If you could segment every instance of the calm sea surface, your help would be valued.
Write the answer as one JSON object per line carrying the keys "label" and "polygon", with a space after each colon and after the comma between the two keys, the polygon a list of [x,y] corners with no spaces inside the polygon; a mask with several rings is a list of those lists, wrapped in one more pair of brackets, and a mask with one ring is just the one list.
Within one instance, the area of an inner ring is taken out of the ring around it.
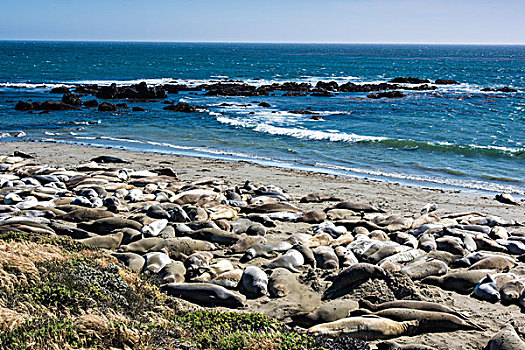
{"label": "calm sea surface", "polygon": [[[155,151],[236,160],[245,160],[271,165],[387,180],[433,187],[454,187],[525,194],[525,46],[454,46],[255,44],[32,42],[0,42],[0,141],[13,141],[17,132],[24,131],[24,140],[49,140],[121,147],[133,150]],[[292,96],[244,97],[222,97],[184,92],[169,95],[168,99],[207,107],[209,111],[188,114],[165,111],[161,102],[137,103],[127,101],[129,107],[140,106],[148,112],[133,112],[129,109],[116,112],[102,112],[92,109],[34,114],[13,110],[17,101],[60,100],[61,96],[48,93],[52,87],[82,83],[127,84],[145,81],[149,84],[179,83],[192,85],[230,79],[257,85],[288,81],[316,83],[322,81],[365,83],[386,81],[399,76],[456,80],[462,84],[441,86],[436,91],[408,91],[403,99],[368,100],[365,93],[340,93],[330,97]],[[504,86],[518,89],[517,93],[481,92],[482,88],[499,88]],[[317,112],[323,121],[312,120],[310,116],[289,112],[306,109]],[[258,102],[268,102],[272,108],[259,107]]]}

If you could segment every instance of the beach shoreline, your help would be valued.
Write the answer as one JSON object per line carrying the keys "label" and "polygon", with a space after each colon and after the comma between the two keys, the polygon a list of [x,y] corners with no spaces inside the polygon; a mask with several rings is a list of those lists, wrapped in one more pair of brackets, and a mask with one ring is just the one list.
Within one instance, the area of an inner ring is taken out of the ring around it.
{"label": "beach shoreline", "polygon": [[397,214],[418,214],[426,204],[435,203],[444,211],[463,211],[476,210],[525,223],[525,212],[519,207],[502,204],[494,200],[493,192],[484,193],[480,191],[446,189],[407,185],[398,182],[327,174],[320,172],[305,171],[272,166],[267,166],[245,161],[232,161],[201,157],[151,152],[142,152],[113,148],[50,142],[21,141],[1,143],[1,155],[10,155],[16,150],[33,155],[36,163],[69,168],[88,162],[96,156],[105,155],[120,157],[130,162],[130,167],[146,169],[162,166],[169,166],[175,169],[181,180],[193,180],[198,177],[218,177],[231,184],[242,185],[247,180],[264,184],[274,184],[283,188],[294,197],[298,197],[317,192],[330,193],[344,198],[361,200],[381,206],[387,211]]}

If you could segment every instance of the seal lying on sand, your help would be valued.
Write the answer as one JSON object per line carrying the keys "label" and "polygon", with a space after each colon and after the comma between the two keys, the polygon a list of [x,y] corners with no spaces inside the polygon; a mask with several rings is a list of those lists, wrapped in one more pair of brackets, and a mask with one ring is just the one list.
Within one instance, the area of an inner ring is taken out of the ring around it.
{"label": "seal lying on sand", "polygon": [[399,322],[388,319],[375,316],[365,316],[361,317],[353,317],[341,319],[336,321],[317,325],[309,328],[309,332],[314,335],[323,335],[332,337],[347,336],[352,338],[368,340],[384,339],[388,339],[411,334],[417,329],[420,321],[411,321]]}
{"label": "seal lying on sand", "polygon": [[[398,322],[416,320],[420,323],[417,329],[418,333],[442,331],[444,330],[448,331],[459,330],[481,330],[483,329],[466,320],[460,318],[454,315],[442,312],[418,310],[417,309],[397,308],[390,308],[371,313],[367,313],[369,314],[387,318]],[[355,311],[367,312],[369,311],[363,309]]]}
{"label": "seal lying on sand", "polygon": [[188,301],[211,306],[223,306],[233,308],[244,307],[244,301],[242,296],[236,293],[232,292],[221,286],[208,283],[171,283],[161,286],[161,290],[172,296],[181,298]]}
{"label": "seal lying on sand", "polygon": [[359,308],[359,304],[357,301],[348,299],[337,299],[324,304],[310,312],[303,312],[292,315],[292,320],[301,327],[311,327],[319,324],[331,322],[348,317],[351,312]]}
{"label": "seal lying on sand", "polygon": [[455,291],[461,294],[470,294],[474,289],[478,282],[488,274],[492,272],[491,270],[471,270],[469,271],[464,271],[448,273],[448,274],[440,277],[432,276],[424,278],[421,282],[427,284],[435,285],[443,289]]}
{"label": "seal lying on sand", "polygon": [[365,308],[372,311],[377,311],[394,308],[401,308],[416,309],[426,311],[433,311],[447,313],[457,316],[461,318],[466,319],[466,315],[451,308],[447,306],[438,303],[425,301],[411,300],[397,300],[383,303],[379,304],[374,304],[369,301],[365,299],[359,300],[359,304],[361,308]]}

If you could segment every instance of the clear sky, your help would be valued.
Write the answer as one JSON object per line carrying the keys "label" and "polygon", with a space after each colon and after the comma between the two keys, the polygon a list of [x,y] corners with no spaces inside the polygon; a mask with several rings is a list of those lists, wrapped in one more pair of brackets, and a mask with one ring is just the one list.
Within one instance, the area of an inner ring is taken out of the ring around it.
{"label": "clear sky", "polygon": [[77,40],[177,41],[276,42],[423,43],[472,43],[525,44],[525,0],[305,0],[61,0],[0,0],[0,39]]}

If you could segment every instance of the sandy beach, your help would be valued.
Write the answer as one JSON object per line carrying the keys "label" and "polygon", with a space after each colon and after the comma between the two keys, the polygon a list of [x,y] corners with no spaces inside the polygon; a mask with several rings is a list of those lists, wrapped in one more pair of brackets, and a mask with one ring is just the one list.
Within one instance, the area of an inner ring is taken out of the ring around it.
{"label": "sandy beach", "polygon": [[[14,151],[21,151],[35,157],[30,162],[72,169],[89,162],[92,158],[103,155],[118,157],[131,162],[122,166],[140,170],[169,167],[175,170],[181,182],[188,182],[211,177],[222,179],[228,187],[241,186],[248,180],[253,183],[278,186],[291,196],[291,203],[304,210],[328,208],[328,203],[299,203],[302,197],[311,193],[320,193],[375,206],[388,213],[410,218],[418,218],[423,207],[428,204],[438,204],[436,214],[443,215],[453,213],[474,212],[486,215],[493,215],[520,223],[525,223],[525,212],[523,206],[514,206],[500,203],[491,195],[466,191],[453,191],[406,186],[373,180],[349,178],[269,167],[242,162],[233,162],[151,153],[132,152],[123,150],[81,146],[77,145],[37,142],[18,142],[14,143],[0,143],[0,156],[12,155]],[[428,333],[411,337],[401,337],[394,340],[402,344],[422,344],[441,349],[480,349],[486,345],[492,335],[498,332],[502,326],[512,323],[523,337],[525,330],[525,319],[519,306],[481,301],[469,296],[414,282],[419,294],[432,301],[461,310],[470,315],[469,319],[485,331],[463,331]],[[321,303],[321,294],[314,290],[312,280],[319,280],[319,288],[324,289],[328,283],[325,279],[331,273],[316,270],[312,275],[303,273],[299,280],[304,282],[304,293],[280,298],[263,297],[249,300],[247,311],[258,311],[287,322],[290,310]],[[302,222],[280,222],[276,228],[268,230],[266,237],[269,243],[276,243],[295,233],[311,233],[312,225]],[[521,263],[510,271],[520,275],[525,275],[525,264]],[[258,265],[264,263],[264,258],[253,259],[250,264]],[[524,232],[523,227],[513,227],[516,232]]]}

